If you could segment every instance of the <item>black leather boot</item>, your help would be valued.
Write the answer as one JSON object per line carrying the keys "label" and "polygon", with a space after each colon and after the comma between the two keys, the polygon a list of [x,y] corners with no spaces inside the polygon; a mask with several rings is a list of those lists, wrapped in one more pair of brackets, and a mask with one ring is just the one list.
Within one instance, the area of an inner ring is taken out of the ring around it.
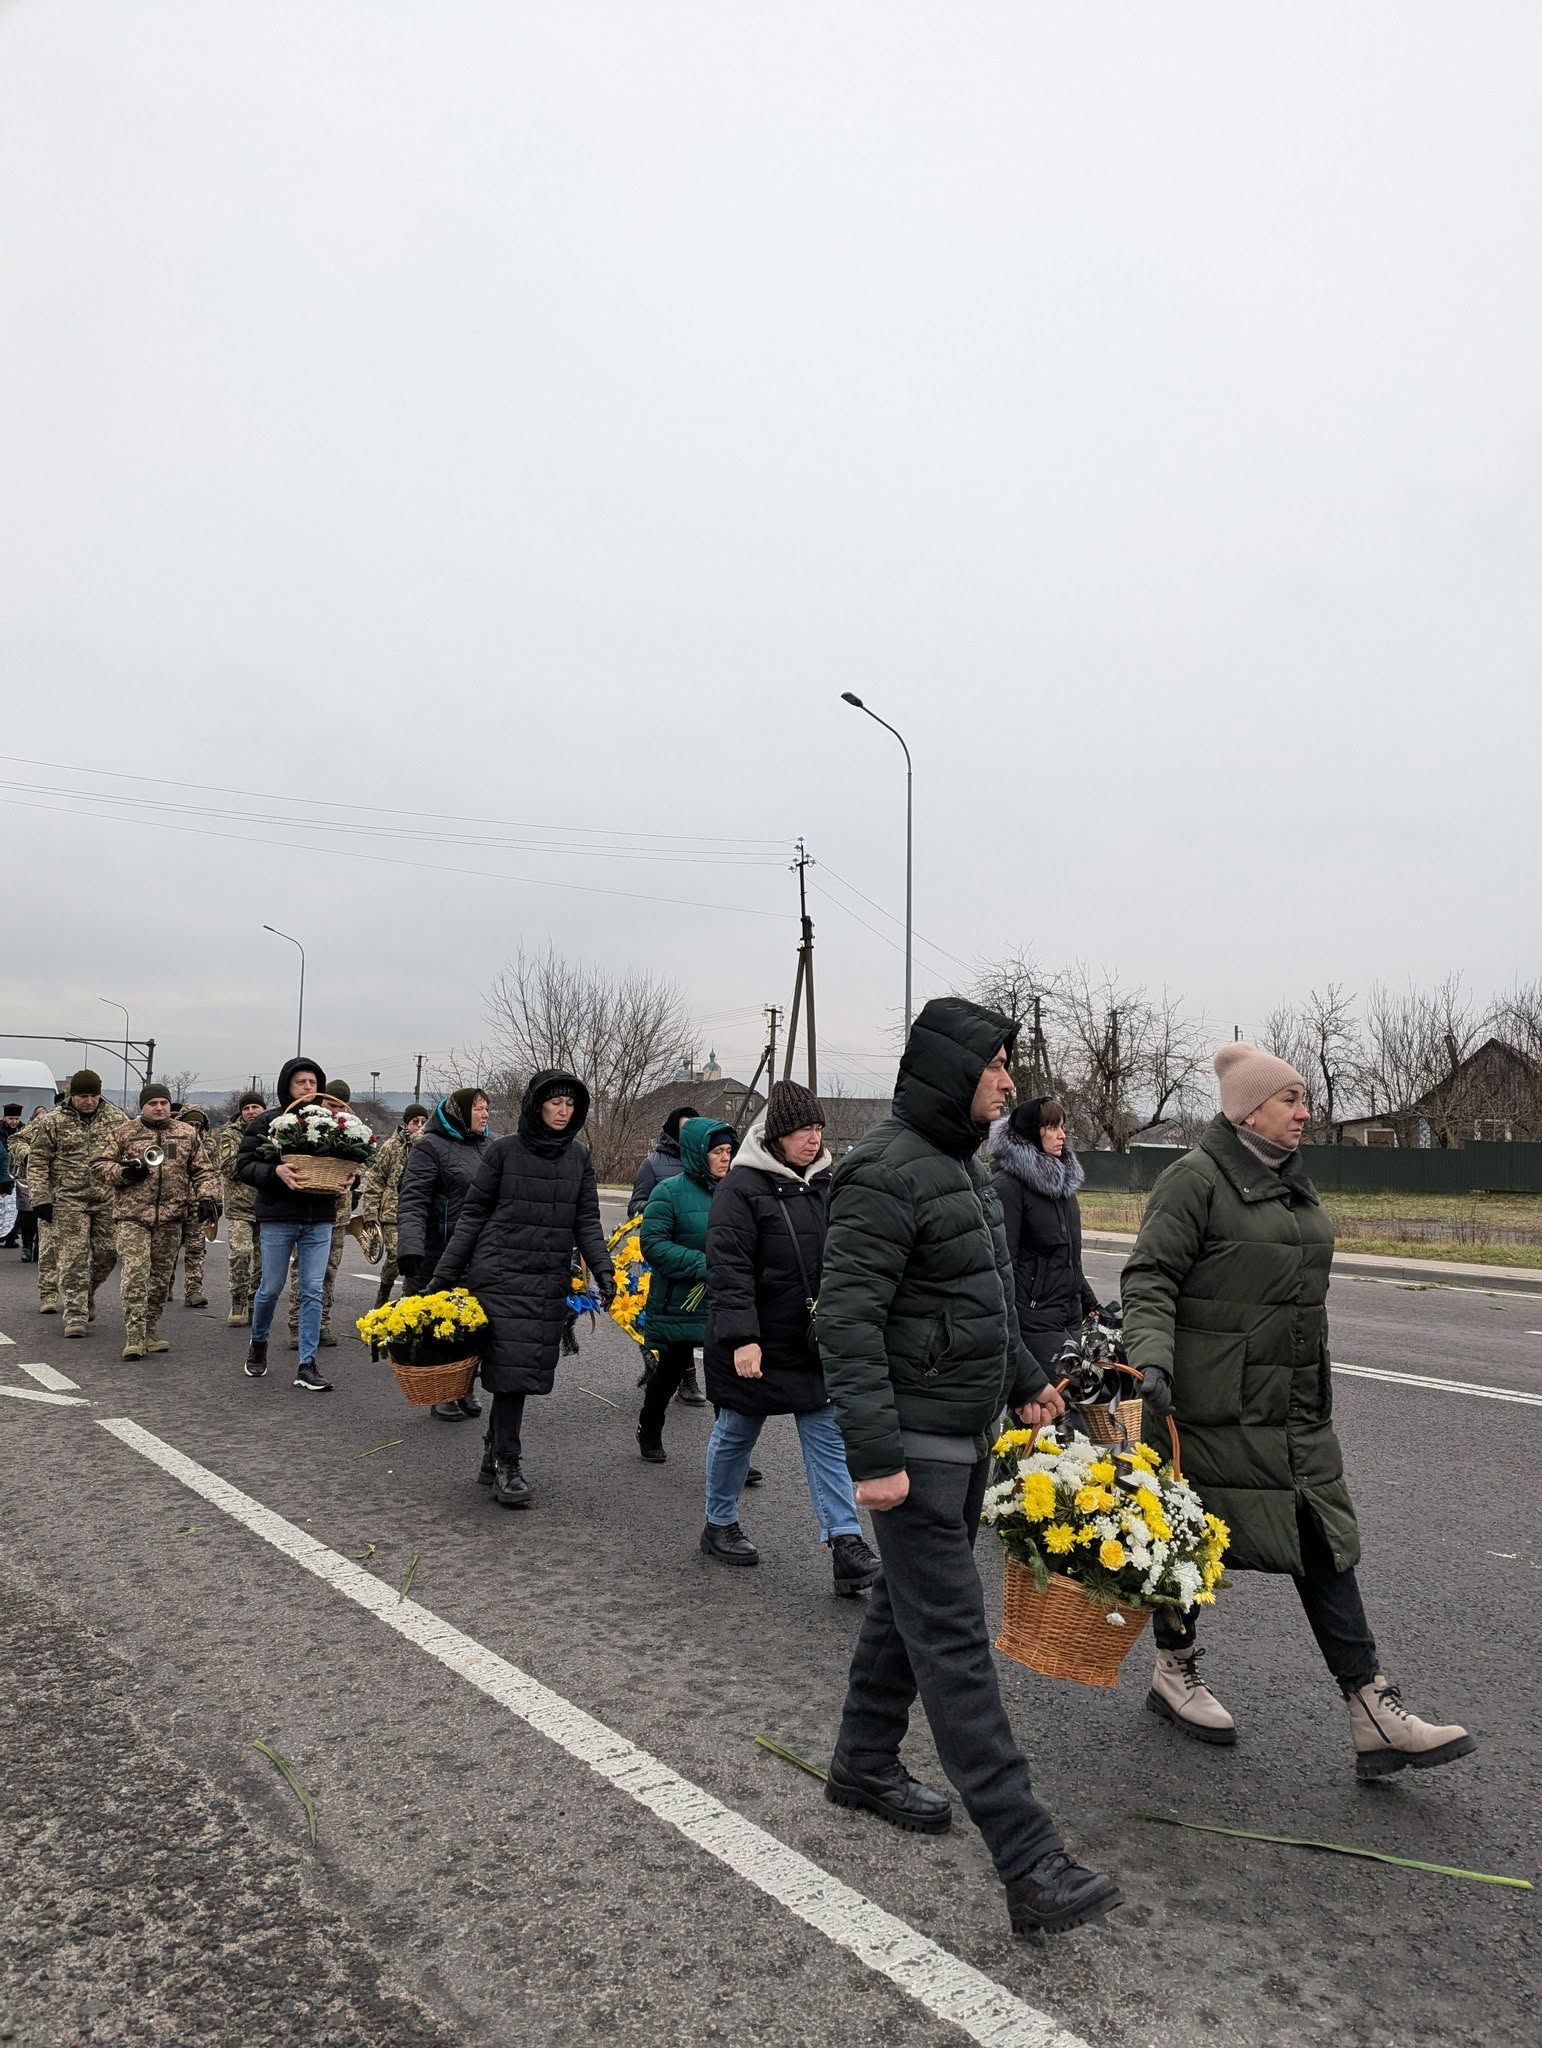
{"label": "black leather boot", "polygon": [[1006,1884],[1005,1890],[1013,1932],[1019,1935],[1063,1932],[1102,1917],[1122,1900],[1114,1878],[1079,1865],[1066,1851],[1058,1850],[1044,1856],[1021,1877]]}
{"label": "black leather boot", "polygon": [[636,1432],[640,1455],[644,1461],[655,1464],[663,1464],[667,1462],[667,1455],[663,1445],[661,1431],[649,1431],[645,1425],[639,1424]]}
{"label": "black leather boot", "polygon": [[696,1406],[706,1405],[706,1399],[699,1382],[696,1368],[694,1362],[683,1375],[674,1397],[676,1401],[683,1405]]}
{"label": "black leather boot", "polygon": [[860,1535],[850,1533],[834,1536],[829,1543],[832,1559],[834,1591],[840,1596],[857,1597],[875,1582],[881,1571],[881,1561],[867,1546]]}
{"label": "black leather boot", "polygon": [[835,1755],[831,1760],[825,1787],[826,1800],[836,1805],[869,1811],[893,1825],[908,1831],[942,1834],[951,1827],[952,1811],[950,1799],[911,1777],[897,1759],[892,1766],[881,1772],[856,1772]]}
{"label": "black leather boot", "polygon": [[512,1508],[526,1508],[531,1503],[531,1488],[525,1479],[518,1461],[497,1459],[494,1468],[494,1499],[500,1505]]}
{"label": "black leather boot", "polygon": [[747,1567],[759,1565],[759,1551],[736,1523],[728,1525],[706,1524],[700,1542],[700,1548],[704,1555],[726,1565]]}

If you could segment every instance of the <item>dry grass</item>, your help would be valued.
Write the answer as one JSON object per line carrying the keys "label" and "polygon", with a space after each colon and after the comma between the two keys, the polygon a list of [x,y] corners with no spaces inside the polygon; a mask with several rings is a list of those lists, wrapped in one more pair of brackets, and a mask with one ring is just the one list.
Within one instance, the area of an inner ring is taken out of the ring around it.
{"label": "dry grass", "polygon": [[[1542,1267],[1542,1195],[1448,1195],[1326,1193],[1324,1200],[1344,1250],[1385,1256],[1439,1259],[1512,1266]],[[1085,1228],[1129,1232],[1138,1228],[1147,1198],[1141,1194],[1082,1191],[1080,1198]]]}

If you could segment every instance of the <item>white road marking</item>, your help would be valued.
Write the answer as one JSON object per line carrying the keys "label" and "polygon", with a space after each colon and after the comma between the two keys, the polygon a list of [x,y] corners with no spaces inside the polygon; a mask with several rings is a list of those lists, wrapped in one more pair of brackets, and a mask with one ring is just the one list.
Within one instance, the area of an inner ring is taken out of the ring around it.
{"label": "white road marking", "polygon": [[0,1333],[0,1347],[9,1347],[14,1346],[15,1340],[3,1333]]}
{"label": "white road marking", "polygon": [[1414,1375],[1335,1362],[1333,1372],[1436,1391],[1458,1393],[1528,1405],[1542,1406],[1542,1393],[1492,1387],[1426,1376]]}
{"label": "white road marking", "polygon": [[17,1361],[18,1369],[29,1375],[45,1388],[55,1392],[79,1392],[77,1383],[50,1365],[42,1362]]}
{"label": "white road marking", "polygon": [[983,2048],[1088,2048],[1088,2044],[978,1971],[539,1682],[385,1583],[127,1418],[98,1419],[104,1429],[550,1740],[744,1879]]}
{"label": "white road marking", "polygon": [[84,1396],[34,1388],[22,1388],[0,1385],[0,1396],[56,1406],[86,1406],[92,1404]]}

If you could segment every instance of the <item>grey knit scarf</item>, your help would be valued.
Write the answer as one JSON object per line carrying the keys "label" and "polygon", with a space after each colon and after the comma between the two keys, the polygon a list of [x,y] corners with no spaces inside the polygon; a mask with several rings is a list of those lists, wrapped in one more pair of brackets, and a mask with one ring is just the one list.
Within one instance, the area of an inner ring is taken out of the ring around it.
{"label": "grey knit scarf", "polygon": [[1245,1124],[1234,1124],[1233,1128],[1240,1142],[1263,1164],[1278,1173],[1293,1155],[1295,1148],[1280,1145],[1266,1139]]}

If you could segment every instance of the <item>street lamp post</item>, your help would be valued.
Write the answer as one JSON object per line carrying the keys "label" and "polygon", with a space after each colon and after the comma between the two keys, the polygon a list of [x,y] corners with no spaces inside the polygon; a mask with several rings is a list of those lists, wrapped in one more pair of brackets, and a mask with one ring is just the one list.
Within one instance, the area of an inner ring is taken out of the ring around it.
{"label": "street lamp post", "polygon": [[372,1097],[378,1109],[378,1083],[380,1070],[371,1070],[372,1090]]}
{"label": "street lamp post", "polygon": [[124,1016],[124,1039],[123,1052],[124,1078],[122,1090],[120,1094],[120,1104],[126,1111],[127,1105],[128,1082],[130,1073],[130,1021],[127,1007],[110,999],[97,998],[110,1006],[120,1009]]}
{"label": "street lamp post", "polygon": [[304,990],[305,978],[305,949],[299,940],[265,923],[262,928],[274,935],[285,938],[289,942],[295,944],[300,955],[299,994],[298,1007],[296,1057],[302,1055]]}
{"label": "street lamp post", "polygon": [[846,691],[841,693],[842,700],[863,712],[895,737],[901,746],[906,760],[906,871],[905,894],[905,996],[904,1005],[905,1031],[908,1039],[912,1021],[913,941],[912,915],[913,911],[913,769],[909,747],[899,731],[867,706],[857,694]]}

